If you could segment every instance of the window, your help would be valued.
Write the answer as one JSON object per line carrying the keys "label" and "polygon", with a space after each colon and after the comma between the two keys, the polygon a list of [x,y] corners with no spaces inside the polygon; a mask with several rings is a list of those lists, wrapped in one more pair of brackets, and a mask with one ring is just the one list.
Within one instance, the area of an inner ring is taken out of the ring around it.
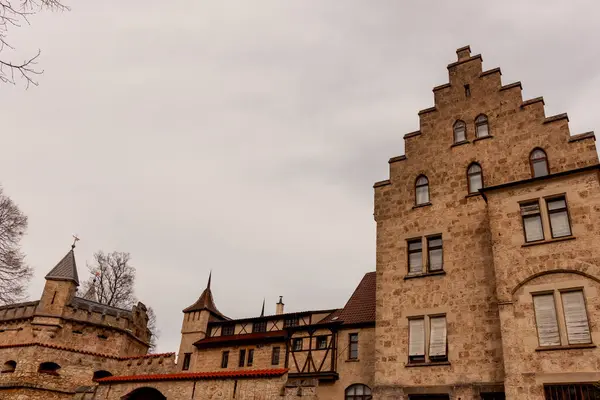
{"label": "window", "polygon": [[41,373],[53,375],[58,375],[58,371],[61,367],[57,364],[53,362],[44,362],[39,365],[38,372]]}
{"label": "window", "polygon": [[537,148],[532,151],[530,155],[530,163],[532,175],[534,177],[539,177],[548,175],[549,171],[546,153],[541,149]]}
{"label": "window", "polygon": [[429,186],[428,177],[422,175],[417,178],[415,187],[416,191],[416,205],[428,204],[430,200],[429,197]]}
{"label": "window", "polygon": [[349,336],[349,354],[348,358],[351,360],[357,360],[358,358],[358,333],[350,333]]}
{"label": "window", "polygon": [[292,316],[284,319],[284,327],[294,327],[299,325],[299,317],[297,316]]}
{"label": "window", "polygon": [[255,333],[261,333],[266,332],[267,321],[259,321],[253,323],[252,332]]}
{"label": "window", "polygon": [[5,362],[1,372],[4,373],[12,373],[15,371],[17,363],[13,360],[12,360]]}
{"label": "window", "polygon": [[575,291],[563,292],[561,294],[563,310],[565,318],[565,322],[568,344],[586,344],[591,343],[591,338],[583,291],[579,290]]}
{"label": "window", "polygon": [[464,85],[465,93],[465,97],[470,97],[471,95],[470,85],[466,84]]}
{"label": "window", "polygon": [[228,364],[229,355],[229,351],[223,351],[222,353],[221,368],[227,368]]}
{"label": "window", "polygon": [[232,324],[230,325],[223,325],[222,328],[221,332],[221,336],[229,336],[234,335],[235,327],[236,326]]}
{"label": "window", "polygon": [[468,190],[469,194],[478,193],[479,189],[483,188],[483,181],[482,170],[481,166],[477,163],[472,163],[469,167],[467,171],[468,185]]}
{"label": "window", "polygon": [[422,247],[422,241],[420,238],[418,239],[408,241],[408,274],[419,274],[423,272]]}
{"label": "window", "polygon": [[442,236],[436,236],[434,237],[430,237],[427,239],[428,247],[428,259],[429,271],[439,271],[443,269],[443,264],[442,241]]}
{"label": "window", "polygon": [[371,389],[367,386],[363,384],[355,384],[348,387],[345,392],[345,400],[371,400],[372,398]]}
{"label": "window", "polygon": [[574,384],[552,385],[544,385],[545,400],[563,400],[567,399],[572,400],[591,400],[600,398],[600,389],[596,384],[590,383],[585,384],[573,383]]}
{"label": "window", "polygon": [[239,353],[239,359],[238,366],[240,367],[244,367],[245,363],[246,351],[245,349],[241,349]]}
{"label": "window", "polygon": [[105,378],[113,376],[113,374],[105,370],[97,370],[99,371],[95,371],[93,375],[93,380],[95,381],[99,379]]}
{"label": "window", "polygon": [[318,336],[316,339],[316,346],[317,350],[327,349],[327,336]]}
{"label": "window", "polygon": [[191,359],[191,353],[185,353],[182,367],[182,370],[189,370]]}
{"label": "window", "polygon": [[475,120],[475,124],[476,136],[477,138],[481,138],[489,136],[489,132],[488,121],[487,117],[484,115],[479,115]]}
{"label": "window", "polygon": [[571,235],[571,229],[567,207],[565,196],[546,200],[552,236],[554,238],[562,237]]}
{"label": "window", "polygon": [[[409,320],[409,363],[422,363],[427,361],[434,362],[447,361],[447,328],[446,317],[442,315],[430,316],[411,318]],[[429,326],[429,332],[426,332],[427,321]],[[428,347],[426,339],[429,336],[429,342]]]}
{"label": "window", "polygon": [[247,366],[252,366],[253,364],[254,349],[249,349],[248,352],[247,362]]}
{"label": "window", "polygon": [[[561,292],[561,306],[566,329],[566,338],[569,345],[576,344],[587,344],[591,343],[591,337],[584,296],[582,290],[570,290]],[[561,338],[559,326],[554,292],[533,295],[533,300],[536,323],[540,347],[549,346],[557,346],[561,345]]]}
{"label": "window", "polygon": [[271,364],[274,365],[279,365],[280,359],[280,347],[273,347],[272,352],[272,357]]}
{"label": "window", "polygon": [[460,121],[456,121],[453,127],[454,137],[454,143],[459,143],[465,141],[466,141],[466,125],[464,122],[459,120]]}
{"label": "window", "polygon": [[302,338],[295,338],[294,340],[293,338],[292,347],[293,351],[301,351],[302,349]]}
{"label": "window", "polygon": [[524,203],[520,205],[521,214],[522,218],[525,237],[525,242],[532,242],[544,239],[544,236],[539,204],[539,200],[533,201],[535,202]]}

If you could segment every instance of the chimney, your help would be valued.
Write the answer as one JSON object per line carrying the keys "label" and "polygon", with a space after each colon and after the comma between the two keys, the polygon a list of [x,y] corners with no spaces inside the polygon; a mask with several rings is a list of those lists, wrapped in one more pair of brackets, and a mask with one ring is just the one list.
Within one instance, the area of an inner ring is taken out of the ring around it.
{"label": "chimney", "polygon": [[471,50],[469,45],[465,46],[456,50],[457,55],[458,57],[458,61],[463,61],[469,59],[471,56]]}
{"label": "chimney", "polygon": [[279,301],[280,302],[276,303],[276,315],[280,315],[284,313],[284,304],[282,301],[282,297],[284,296],[280,296]]}

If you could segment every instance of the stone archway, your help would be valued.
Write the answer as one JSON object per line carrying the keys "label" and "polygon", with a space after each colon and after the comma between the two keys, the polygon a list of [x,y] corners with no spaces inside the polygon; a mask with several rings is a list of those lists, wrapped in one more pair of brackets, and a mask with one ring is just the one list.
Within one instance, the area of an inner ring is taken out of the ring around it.
{"label": "stone archway", "polygon": [[143,387],[134,390],[128,394],[122,397],[121,400],[166,400],[166,397],[158,390],[154,388],[148,387]]}

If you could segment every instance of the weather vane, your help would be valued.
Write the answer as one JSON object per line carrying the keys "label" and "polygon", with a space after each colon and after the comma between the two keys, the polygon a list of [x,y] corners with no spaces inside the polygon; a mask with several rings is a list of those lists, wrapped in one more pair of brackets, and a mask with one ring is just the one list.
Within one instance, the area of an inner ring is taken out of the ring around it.
{"label": "weather vane", "polygon": [[74,249],[76,245],[76,242],[80,240],[78,236],[76,235],[78,234],[73,234],[72,236],[74,239],[73,243],[71,247],[73,248],[71,249]]}

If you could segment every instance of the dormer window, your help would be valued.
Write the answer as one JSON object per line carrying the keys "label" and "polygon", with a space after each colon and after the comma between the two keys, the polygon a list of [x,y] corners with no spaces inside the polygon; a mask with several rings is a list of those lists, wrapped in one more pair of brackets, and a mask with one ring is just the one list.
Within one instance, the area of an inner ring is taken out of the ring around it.
{"label": "dormer window", "polygon": [[429,203],[429,182],[427,176],[422,175],[417,178],[415,186],[416,200],[416,205],[423,205]]}
{"label": "dormer window", "polygon": [[478,116],[475,120],[475,124],[476,136],[477,138],[481,138],[489,136],[488,118],[483,114]]}
{"label": "dormer window", "polygon": [[530,155],[530,160],[532,175],[534,177],[539,177],[548,175],[549,171],[546,153],[541,149],[537,148],[532,151]]}
{"label": "dormer window", "polygon": [[458,120],[460,121],[456,121],[453,127],[454,135],[454,143],[458,143],[461,142],[466,141],[466,125],[464,121]]}

